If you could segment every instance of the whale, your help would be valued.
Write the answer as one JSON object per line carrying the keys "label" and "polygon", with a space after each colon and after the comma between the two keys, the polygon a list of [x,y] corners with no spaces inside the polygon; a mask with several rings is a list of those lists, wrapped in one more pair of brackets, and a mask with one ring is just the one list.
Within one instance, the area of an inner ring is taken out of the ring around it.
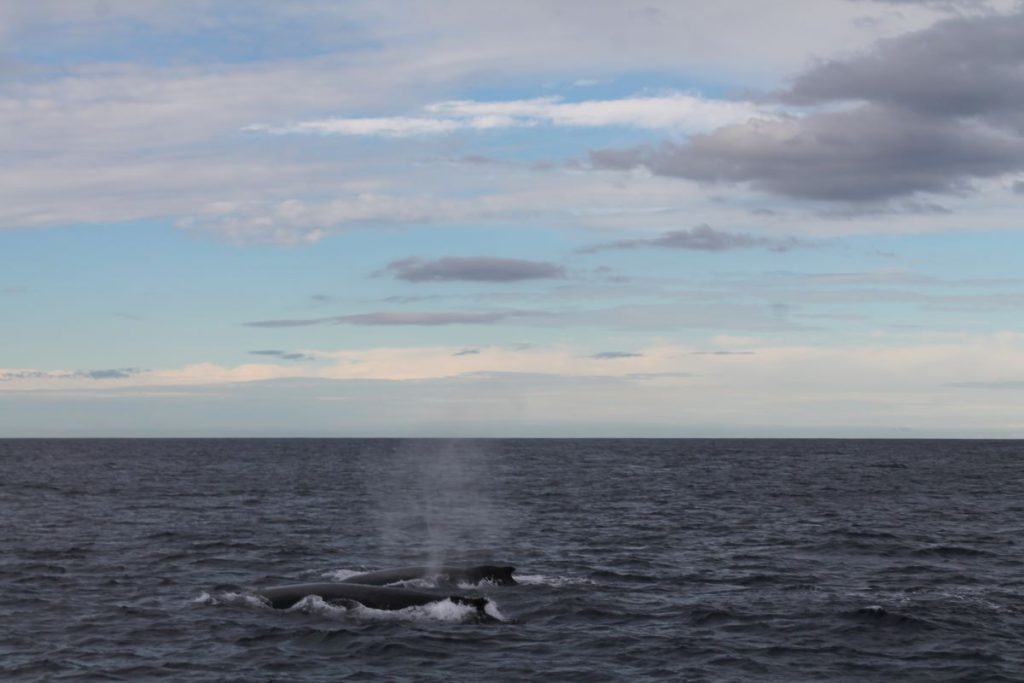
{"label": "whale", "polygon": [[517,583],[512,576],[515,568],[507,565],[488,565],[454,566],[444,565],[442,566],[417,566],[376,571],[355,575],[343,579],[344,583],[382,586],[393,583],[424,578],[435,578],[448,583],[478,583],[486,581],[499,585],[513,585]]}
{"label": "whale", "polygon": [[385,610],[398,610],[414,606],[419,606],[450,599],[453,603],[475,607],[479,617],[490,619],[485,609],[489,602],[486,598],[468,597],[456,595],[438,594],[403,588],[375,586],[362,584],[339,582],[325,582],[282,585],[255,590],[255,594],[274,609],[289,609],[307,596],[314,595],[331,604],[351,606],[355,603],[374,609]]}

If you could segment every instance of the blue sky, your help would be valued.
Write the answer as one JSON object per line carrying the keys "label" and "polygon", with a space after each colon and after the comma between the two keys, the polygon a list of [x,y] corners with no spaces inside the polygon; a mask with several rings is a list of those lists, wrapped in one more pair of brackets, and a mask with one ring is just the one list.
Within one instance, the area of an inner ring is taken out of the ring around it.
{"label": "blue sky", "polygon": [[0,436],[1024,436],[1024,268],[1024,75],[1024,6],[1015,1],[811,0],[692,2],[240,2],[72,1],[0,2],[0,314]]}

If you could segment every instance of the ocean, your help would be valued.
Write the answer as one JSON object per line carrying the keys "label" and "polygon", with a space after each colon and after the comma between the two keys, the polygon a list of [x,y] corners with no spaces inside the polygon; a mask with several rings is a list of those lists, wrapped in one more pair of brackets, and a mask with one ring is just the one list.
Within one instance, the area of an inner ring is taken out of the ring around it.
{"label": "ocean", "polygon": [[[1013,441],[835,440],[604,440],[171,439],[167,440],[0,440],[0,681],[1024,681],[1024,443]],[[459,593],[489,597],[501,619],[485,623],[450,601],[391,612],[305,600],[290,610],[272,610],[254,597],[254,587],[336,579],[361,571],[439,562],[512,564],[519,586],[463,585]]]}

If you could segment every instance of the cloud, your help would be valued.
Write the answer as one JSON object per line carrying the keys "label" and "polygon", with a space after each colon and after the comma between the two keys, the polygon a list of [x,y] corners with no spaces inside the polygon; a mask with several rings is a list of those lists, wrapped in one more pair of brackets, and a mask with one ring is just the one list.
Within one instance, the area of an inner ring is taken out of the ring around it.
{"label": "cloud", "polygon": [[104,379],[125,379],[141,373],[142,370],[134,368],[119,368],[117,369],[107,369],[84,371],[80,371],[73,374],[77,377],[82,377],[99,380]]}
{"label": "cloud", "polygon": [[670,231],[654,238],[637,238],[614,241],[580,249],[581,253],[590,253],[607,250],[629,249],[645,247],[708,251],[723,251],[748,248],[761,248],[777,252],[783,252],[791,249],[810,246],[807,242],[793,238],[779,238],[763,237],[742,233],[733,233],[716,230],[706,224],[702,224],[691,229]]}
{"label": "cloud", "polygon": [[255,350],[249,352],[249,354],[276,357],[285,360],[312,361],[317,359],[315,357],[307,354],[295,352],[288,352],[280,350]]}
{"label": "cloud", "polygon": [[473,348],[467,348],[456,352],[451,355],[457,357],[461,356],[479,355],[481,350]]}
{"label": "cloud", "polygon": [[600,326],[617,330],[669,332],[673,330],[692,329],[747,331],[775,331],[812,329],[798,322],[775,315],[769,306],[716,300],[703,301],[698,297],[686,297],[670,303],[640,304],[628,304],[597,309],[566,312],[548,320],[540,319],[534,323],[540,325],[545,324],[563,326]]}
{"label": "cloud", "polygon": [[340,325],[345,324],[375,326],[392,326],[399,325],[422,326],[441,326],[457,324],[484,324],[497,322],[510,317],[546,315],[539,312],[511,311],[496,311],[479,313],[465,312],[381,312],[303,319],[288,319],[245,322],[245,326],[273,328],[311,326],[316,325]]}
{"label": "cloud", "polygon": [[[0,3],[0,32],[16,66],[1,70],[5,85],[0,93],[0,145],[10,163],[0,170],[0,229],[155,219],[179,221],[184,228],[208,229],[239,242],[302,244],[322,237],[324,227],[286,218],[261,222],[261,210],[230,211],[212,207],[260,205],[264,208],[295,198],[318,202],[337,193],[355,194],[346,184],[391,175],[386,153],[352,154],[297,139],[287,155],[276,142],[237,133],[250,123],[304,121],[334,111],[351,120],[362,112],[412,112],[412,120],[442,117],[419,109],[425,103],[440,103],[474,83],[569,82],[581,75],[614,83],[621,74],[665,74],[667,83],[698,73],[726,74],[730,84],[769,84],[806,61],[806,54],[829,54],[838,45],[854,50],[876,37],[933,21],[933,13],[907,11],[879,26],[851,29],[851,19],[879,10],[817,0],[784,0],[754,7],[746,0],[725,0],[706,6],[667,3],[653,11],[619,2],[453,2],[446,12],[400,0],[388,12],[366,2],[211,3],[207,0],[102,0],[104,18],[97,18],[96,3],[40,0],[29,3]],[[550,118],[572,122],[632,120],[638,125],[660,125],[658,117],[702,125],[697,113],[719,124],[736,108],[750,103],[704,100],[691,94],[641,94],[629,99],[547,103]],[[47,45],[47,58],[40,61],[32,45]],[[400,131],[402,116],[395,119],[381,130]],[[523,99],[517,108],[538,107],[533,100]],[[798,22],[815,30],[790,31]],[[221,40],[227,26],[233,38]]]}
{"label": "cloud", "polygon": [[837,202],[879,202],[920,192],[944,193],[965,191],[971,179],[998,176],[1024,167],[1024,139],[967,122],[924,117],[911,112],[866,105],[851,110],[808,114],[802,118],[754,121],[698,136],[683,144],[666,141],[656,146],[591,151],[590,162],[597,168],[624,169],[643,167],[655,174],[698,181],[747,184],[753,189],[803,199]]}
{"label": "cloud", "polygon": [[296,123],[277,127],[258,124],[246,126],[243,130],[250,132],[262,132],[281,135],[286,134],[357,135],[375,135],[389,137],[406,137],[418,135],[446,133],[452,132],[462,127],[457,121],[408,117],[371,117],[352,119],[336,118]]}
{"label": "cloud", "polygon": [[14,370],[0,371],[0,381],[32,380],[36,379],[53,380],[73,380],[78,379],[101,380],[118,380],[131,378],[144,372],[143,370],[135,368],[116,368],[108,369],[69,371]]}
{"label": "cloud", "polygon": [[392,304],[405,304],[420,303],[426,301],[431,301],[443,298],[442,296],[438,295],[392,295],[378,299],[381,302]]}
{"label": "cloud", "polygon": [[66,377],[70,377],[70,373],[54,373],[45,371],[31,370],[7,370],[0,373],[0,381],[10,381],[32,379],[48,379]]}
{"label": "cloud", "polygon": [[[162,31],[179,40],[229,25],[232,38],[224,46],[215,41],[201,41],[174,61],[187,63],[236,56],[238,48],[269,36],[288,43],[284,46],[255,46],[258,57],[273,58],[289,48],[302,56],[347,48],[360,57],[370,53],[372,66],[383,64],[399,69],[447,70],[461,76],[478,72],[479,64],[503,65],[512,73],[535,73],[556,64],[573,76],[586,67],[591,78],[628,68],[638,57],[653,66],[666,67],[683,62],[687,67],[706,62],[706,47],[714,43],[708,33],[724,33],[729,26],[742,30],[717,39],[731,47],[751,44],[746,55],[727,49],[722,57],[736,66],[752,59],[758,62],[799,61],[809,47],[825,46],[856,12],[833,8],[816,12],[814,2],[788,0],[769,10],[750,8],[752,27],[728,19],[746,5],[740,0],[725,1],[721,11],[647,11],[613,2],[569,2],[560,10],[541,2],[523,2],[512,8],[496,2],[455,2],[440,16],[432,9],[399,0],[385,13],[371,3],[336,3],[308,0],[285,3],[211,3],[207,0],[182,0],[171,5],[153,0],[104,0],[101,13],[93,3],[70,3],[65,0],[38,0],[32,3],[6,3],[0,6],[0,35],[17,32],[61,39],[77,47],[88,46],[88,54],[124,45],[123,40],[139,39],[125,28],[145,27],[149,31]],[[765,46],[751,39],[756,29],[781,28],[801,13],[816,15],[824,35],[799,35]],[[613,37],[629,41],[626,55],[606,48]],[[566,25],[565,12],[573,13],[574,26]],[[534,29],[530,41],[520,40],[527,29]]]}
{"label": "cloud", "polygon": [[681,299],[672,303],[628,304],[594,308],[566,308],[553,311],[533,310],[504,310],[480,312],[378,312],[317,318],[253,321],[244,324],[251,327],[279,328],[324,325],[401,326],[438,326],[468,324],[495,324],[508,321],[544,328],[596,327],[630,331],[647,330],[709,329],[755,331],[773,331],[811,329],[780,314],[780,310],[789,311],[788,307],[772,302],[759,304]]}
{"label": "cloud", "polygon": [[[305,245],[352,228],[386,228],[409,225],[478,225],[482,223],[520,226],[525,222],[537,223],[541,218],[565,224],[611,227],[609,223],[634,221],[638,213],[648,221],[658,218],[661,207],[687,201],[674,181],[650,178],[638,183],[611,183],[599,174],[565,173],[539,175],[527,169],[504,167],[483,175],[473,167],[445,165],[440,170],[435,166],[414,167],[394,178],[368,180],[361,186],[356,180],[319,192],[328,199],[321,198],[212,203],[202,214],[177,222],[184,231],[216,235],[230,242],[249,244]],[[271,198],[278,192],[272,189],[266,192]],[[314,188],[322,181],[310,180]]]}
{"label": "cloud", "polygon": [[912,7],[924,7],[933,8],[940,11],[953,12],[960,12],[966,10],[986,10],[988,3],[986,0],[852,0],[856,2],[874,3]]}
{"label": "cloud", "polygon": [[577,102],[564,102],[559,96],[505,101],[448,100],[429,104],[423,108],[428,117],[416,116],[348,118],[342,117],[313,120],[278,126],[263,124],[248,125],[244,131],[277,134],[305,134],[404,137],[450,133],[459,130],[480,130],[547,125],[558,127],[594,127],[621,126],[660,130],[685,131],[709,130],[730,123],[741,122],[766,112],[751,103],[725,100],[710,100],[696,94],[671,93],[657,96],[641,96],[607,100],[592,100]]}
{"label": "cloud", "polygon": [[489,257],[446,257],[435,260],[426,260],[413,257],[391,262],[382,270],[394,275],[396,279],[412,282],[439,281],[468,281],[509,282],[536,279],[564,278],[564,268],[551,263],[516,259]]}
{"label": "cloud", "polygon": [[1018,180],[1013,183],[1012,188],[1014,193],[1019,194],[1024,194],[1024,181]]}
{"label": "cloud", "polygon": [[402,325],[435,326],[458,324],[483,324],[496,322],[523,313],[509,312],[490,312],[478,313],[456,312],[380,312],[373,313],[350,315],[339,318],[341,322],[358,325]]}
{"label": "cloud", "polygon": [[783,101],[801,105],[827,104],[842,101],[862,101],[910,111],[929,117],[978,117],[991,125],[1024,130],[1024,10],[1015,13],[948,19],[926,29],[881,42],[870,52],[853,58],[826,60],[798,75],[789,89],[780,94]]}
{"label": "cloud", "polygon": [[186,230],[217,233],[231,241],[250,243],[281,244],[310,244],[318,241],[334,230],[344,226],[363,225],[427,223],[445,219],[456,220],[481,212],[480,205],[473,202],[448,200],[427,196],[399,197],[370,193],[361,193],[324,202],[313,203],[296,200],[286,200],[272,204],[254,203],[243,206],[229,206],[226,211],[180,221],[177,226]]}
{"label": "cloud", "polygon": [[[538,184],[533,174],[514,176],[514,182],[526,184],[497,192],[487,192],[476,185],[475,170],[454,179],[439,179],[432,170],[427,177],[416,174],[411,178],[416,193],[347,192],[337,187],[327,200],[302,200],[227,202],[213,205],[203,214],[180,220],[176,223],[180,229],[201,234],[214,233],[231,242],[250,244],[303,245],[314,243],[329,235],[354,227],[386,227],[421,224],[458,224],[520,220],[548,213],[568,216],[582,202],[590,201],[597,189],[584,183],[560,192],[551,187],[551,182]],[[470,186],[455,194],[449,194],[453,183]],[[422,187],[436,184],[436,191],[424,191]],[[644,201],[637,196],[632,201]]]}
{"label": "cloud", "polygon": [[320,305],[334,303],[336,299],[333,295],[321,294],[309,294],[309,299],[313,304]]}
{"label": "cloud", "polygon": [[[458,347],[383,348],[319,352],[334,365],[252,365],[225,367],[205,363],[145,373],[136,378],[107,383],[30,380],[0,383],[0,431],[10,435],[38,435],[99,429],[109,435],[124,434],[125,424],[169,435],[206,429],[210,435],[225,435],[225,425],[239,433],[280,434],[394,435],[396,411],[407,417],[399,427],[414,436],[432,428],[440,435],[539,433],[550,427],[567,436],[601,432],[608,435],[759,435],[883,435],[906,425],[931,435],[1022,436],[1019,402],[1008,401],[1006,391],[969,391],[956,384],[1003,385],[991,388],[1020,391],[1020,376],[1006,377],[1007,368],[1022,367],[1024,335],[965,336],[949,343],[758,346],[758,353],[741,363],[691,355],[693,348],[677,345],[641,347],[644,357],[620,363],[591,359],[578,347],[550,347],[526,353],[487,346],[476,356],[452,358]],[[296,408],[282,416],[283,403]],[[383,415],[379,405],[396,407]],[[791,388],[781,399],[779,386]],[[254,400],[234,401],[242,393]]]}
{"label": "cloud", "polygon": [[958,388],[974,389],[995,390],[1024,391],[1024,380],[1017,381],[1011,380],[1006,381],[986,381],[964,382],[951,383],[946,386]]}
{"label": "cloud", "polygon": [[601,360],[607,360],[629,358],[638,358],[643,356],[645,354],[633,352],[613,351],[594,353],[590,358]]}
{"label": "cloud", "polygon": [[751,351],[742,351],[720,350],[714,350],[710,351],[693,351],[691,355],[729,356],[753,355],[757,352]]}
{"label": "cloud", "polygon": [[878,43],[874,50],[857,57],[824,61],[797,75],[790,88],[777,95],[786,104],[827,107],[801,116],[761,118],[723,127],[681,143],[666,141],[658,145],[593,151],[589,157],[594,167],[620,169],[645,168],[654,174],[697,181],[745,184],[756,190],[797,198],[830,202],[879,203],[920,193],[963,193],[974,181],[1024,169],[1024,40],[1024,10],[1013,14],[950,18],[928,28]]}

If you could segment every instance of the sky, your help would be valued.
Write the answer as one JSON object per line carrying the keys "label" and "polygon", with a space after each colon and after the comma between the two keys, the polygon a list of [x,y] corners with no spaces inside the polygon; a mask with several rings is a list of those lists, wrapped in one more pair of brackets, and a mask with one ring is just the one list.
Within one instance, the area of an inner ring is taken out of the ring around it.
{"label": "sky", "polygon": [[68,436],[725,437],[1024,437],[1024,5],[1016,0],[650,0],[345,0],[33,0],[0,0],[0,437]]}

